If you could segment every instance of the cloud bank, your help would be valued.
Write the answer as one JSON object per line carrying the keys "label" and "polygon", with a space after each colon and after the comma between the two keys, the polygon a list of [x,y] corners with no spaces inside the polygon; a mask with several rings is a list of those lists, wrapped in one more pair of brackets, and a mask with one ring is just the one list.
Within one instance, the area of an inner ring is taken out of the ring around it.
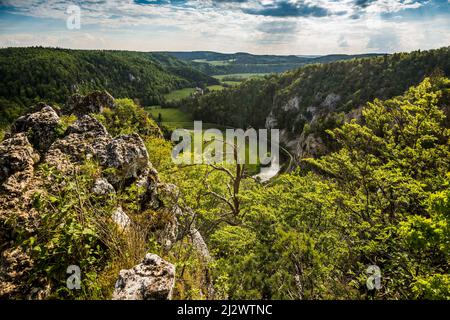
{"label": "cloud bank", "polygon": [[[318,54],[408,51],[416,49],[426,49],[450,45],[450,4],[448,0],[238,0],[91,0],[87,1],[41,0],[0,0],[0,46],[19,46],[38,45],[77,48],[121,49],[150,51],[155,50],[210,50],[228,52],[244,51],[265,54]],[[81,10],[81,30],[68,30],[66,26],[68,5],[78,5]]]}

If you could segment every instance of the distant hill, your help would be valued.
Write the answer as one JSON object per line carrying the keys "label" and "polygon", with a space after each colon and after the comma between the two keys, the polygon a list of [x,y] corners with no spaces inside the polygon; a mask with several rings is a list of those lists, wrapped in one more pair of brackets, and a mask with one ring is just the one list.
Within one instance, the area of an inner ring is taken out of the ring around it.
{"label": "distant hill", "polygon": [[217,84],[217,80],[196,69],[189,63],[175,58],[167,54],[119,51],[85,50],[77,50],[34,47],[30,48],[12,48],[0,49],[0,121],[5,122],[18,116],[22,110],[38,101],[44,101],[56,103],[64,103],[67,96],[75,92],[86,93],[93,90],[104,89],[110,92],[115,97],[130,97],[138,100],[145,105],[152,105],[162,103],[164,95],[173,90],[188,87],[203,86]]}
{"label": "distant hill", "polygon": [[190,62],[196,68],[210,75],[247,73],[279,73],[297,68],[307,64],[322,63],[327,63],[335,61],[344,60],[382,55],[382,54],[341,55],[312,56],[290,55],[257,55],[240,52],[232,54],[219,53],[208,51],[196,51],[192,52],[164,52],[178,59]]}
{"label": "distant hill", "polygon": [[242,128],[253,127],[259,128],[270,127],[281,129],[283,136],[282,140],[297,156],[312,155],[311,145],[319,146],[328,139],[326,131],[339,125],[347,117],[354,117],[360,107],[375,99],[389,99],[401,94],[410,87],[419,84],[425,77],[443,74],[450,77],[450,46],[441,49],[426,51],[416,51],[409,53],[399,53],[377,57],[308,65],[278,75],[274,74],[245,81],[238,86],[194,98],[183,104],[193,113],[195,118],[206,122]]}
{"label": "distant hill", "polygon": [[338,61],[349,60],[357,58],[367,58],[381,56],[386,55],[384,54],[370,53],[368,54],[351,55],[341,54],[335,54],[322,56],[309,59],[308,63],[310,64],[315,63],[328,63]]}

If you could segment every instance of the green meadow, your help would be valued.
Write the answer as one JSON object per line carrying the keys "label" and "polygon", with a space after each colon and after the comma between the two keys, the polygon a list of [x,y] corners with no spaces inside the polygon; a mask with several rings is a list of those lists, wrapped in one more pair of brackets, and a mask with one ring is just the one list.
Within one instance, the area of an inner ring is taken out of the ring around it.
{"label": "green meadow", "polygon": [[203,63],[207,63],[213,66],[225,66],[230,64],[234,60],[209,60],[211,61],[204,59],[196,59],[192,61],[194,62]]}
{"label": "green meadow", "polygon": [[181,100],[190,96],[195,92],[195,88],[182,88],[184,89],[175,90],[163,96],[167,102],[178,101],[176,100]]}
{"label": "green meadow", "polygon": [[[169,93],[164,95],[165,100],[168,102],[173,102],[181,100],[190,97],[196,90],[196,88],[185,88],[181,89],[172,91]],[[206,87],[211,91],[216,91],[224,89],[224,86],[220,85],[211,85]]]}
{"label": "green meadow", "polygon": [[[193,137],[194,133],[194,120],[192,115],[177,108],[162,108],[158,106],[145,108],[157,122],[160,114],[162,120],[161,124],[171,130],[178,129],[187,129]],[[213,142],[210,141],[214,135],[205,131],[209,129],[220,129],[225,139],[225,133],[226,127],[211,123],[202,123],[202,147],[204,148]],[[252,175],[257,174],[259,171],[260,166],[258,164],[246,165],[248,173]],[[249,147],[246,141],[245,150],[246,158],[249,159]],[[200,152],[193,149],[192,152]]]}
{"label": "green meadow", "polygon": [[192,122],[193,120],[191,115],[177,108],[170,108],[152,107],[145,109],[149,112],[153,119],[158,120],[160,114],[162,121],[162,123],[183,122]]}
{"label": "green meadow", "polygon": [[223,90],[224,88],[224,86],[220,85],[212,85],[207,87],[210,91],[214,91]]}
{"label": "green meadow", "polygon": [[262,77],[268,74],[269,73],[235,73],[237,74],[232,74],[216,75],[212,76],[220,81],[224,81],[224,77],[225,79],[227,78],[242,79],[241,81],[251,78],[260,77]]}

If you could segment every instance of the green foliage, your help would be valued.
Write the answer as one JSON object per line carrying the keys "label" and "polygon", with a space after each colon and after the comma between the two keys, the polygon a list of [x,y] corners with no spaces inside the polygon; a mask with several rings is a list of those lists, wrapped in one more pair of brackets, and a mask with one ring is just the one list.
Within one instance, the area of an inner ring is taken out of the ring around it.
{"label": "green foliage", "polygon": [[[377,264],[381,269],[386,282],[379,296],[394,298],[428,297],[423,281],[429,277],[448,274],[449,259],[448,252],[448,221],[444,217],[448,215],[448,206],[441,200],[447,196],[448,188],[447,175],[450,159],[448,144],[450,132],[446,124],[446,104],[450,82],[443,79],[425,79],[418,87],[412,88],[403,96],[383,102],[377,100],[366,107],[363,111],[365,125],[349,123],[329,133],[343,146],[339,151],[323,158],[306,160],[318,172],[336,182],[345,195],[338,207],[349,214],[349,219],[354,222],[349,227],[349,236],[353,238],[352,255],[355,260],[365,263]],[[441,199],[438,205],[444,216],[434,214],[436,207],[428,204],[430,197]],[[361,271],[353,266],[351,272],[356,274]],[[413,286],[416,294],[406,288]]]}
{"label": "green foliage", "polygon": [[35,47],[31,48],[6,48],[0,50],[0,72],[2,76],[0,82],[0,121],[9,123],[25,112],[28,107],[36,102],[65,103],[68,96],[73,93],[79,93],[83,94],[95,90],[106,90],[118,98],[131,97],[138,100],[144,105],[158,105],[164,101],[164,95],[174,90],[183,88],[214,84],[218,81],[192,68],[189,63],[184,62],[165,54],[136,52],[88,50],[75,50]]}
{"label": "green foliage", "polygon": [[[52,284],[54,297],[65,298],[97,298],[102,296],[102,290],[97,284],[99,272],[105,264],[108,256],[107,243],[103,235],[105,230],[112,227],[108,219],[111,211],[115,203],[113,198],[105,198],[100,202],[93,198],[90,192],[94,177],[99,174],[99,167],[94,163],[88,162],[73,176],[62,175],[53,169],[46,166],[41,166],[39,174],[52,181],[52,187],[47,188],[47,192],[34,194],[34,208],[40,213],[40,227],[37,233],[24,240],[22,245],[30,251],[35,263],[34,271],[27,280],[31,283],[46,279]],[[83,274],[81,291],[67,289],[66,284],[67,275],[66,270],[69,265],[78,265]]]}
{"label": "green foliage", "polygon": [[[196,119],[234,127],[246,127],[251,126],[263,129],[267,117],[272,110],[273,116],[277,121],[277,127],[296,135],[300,134],[305,123],[311,120],[310,108],[315,107],[317,112],[325,112],[326,116],[315,132],[322,134],[322,127],[335,128],[342,122],[331,123],[341,117],[332,113],[348,112],[365,104],[377,98],[385,100],[401,94],[411,86],[419,84],[426,76],[436,74],[439,69],[446,75],[450,75],[450,49],[446,48],[427,51],[419,51],[367,58],[321,64],[317,63],[286,72],[278,76],[273,75],[263,78],[247,80],[240,85],[221,91],[211,93],[201,97],[196,97],[185,103]],[[324,103],[328,97],[333,95],[339,96],[334,106],[328,110]],[[289,109],[284,108],[295,96],[299,98],[298,107]]]}
{"label": "green foliage", "polygon": [[172,161],[172,150],[173,146],[171,142],[164,139],[160,137],[147,137],[144,142],[148,151],[149,155],[149,159],[152,164],[157,170],[163,174],[170,171],[174,168],[174,164]]}
{"label": "green foliage", "polygon": [[116,104],[113,110],[109,109],[104,109],[102,113],[94,115],[107,129],[110,134],[114,136],[125,134],[138,133],[143,136],[160,136],[160,130],[155,122],[144,109],[130,99],[115,99]]}
{"label": "green foliage", "polygon": [[17,98],[9,100],[4,98],[0,98],[0,128],[6,126],[11,123],[19,117],[24,112],[24,108],[20,103],[16,102]]}
{"label": "green foliage", "polygon": [[441,191],[431,194],[427,202],[426,216],[418,215],[408,216],[405,221],[400,222],[399,233],[405,246],[409,250],[410,254],[417,256],[422,255],[421,266],[423,271],[415,276],[412,286],[412,290],[416,295],[417,298],[433,299],[450,299],[450,278],[448,274],[448,265],[450,261],[450,173],[449,173]]}
{"label": "green foliage", "polygon": [[[342,281],[344,277],[338,265],[345,262],[348,257],[348,248],[341,245],[343,238],[339,231],[346,226],[341,212],[333,210],[330,200],[338,197],[339,193],[325,183],[318,181],[311,175],[304,177],[293,175],[287,175],[280,178],[275,185],[268,188],[260,187],[244,195],[246,199],[242,226],[234,227],[225,226],[214,233],[212,243],[217,250],[218,261],[216,271],[229,279],[229,297],[235,299],[310,299],[343,297]],[[346,295],[351,298],[351,290]]]}
{"label": "green foliage", "polygon": [[[424,80],[419,86],[409,89],[404,95],[384,102],[377,100],[363,110],[363,124],[349,123],[328,132],[339,144],[339,150],[322,158],[305,160],[305,166],[291,174],[283,175],[269,186],[247,184],[241,194],[242,216],[238,224],[220,224],[212,230],[209,242],[216,258],[213,268],[217,289],[225,296],[234,299],[372,299],[449,299],[449,230],[449,180],[450,154],[448,146],[450,135],[447,122],[450,81],[440,78]],[[371,293],[366,289],[367,267],[375,264],[382,269],[382,289]],[[202,215],[200,220],[207,224],[207,212],[214,212],[217,203],[200,202]],[[219,179],[214,187],[223,188]]]}
{"label": "green foliage", "polygon": [[271,108],[276,91],[278,76],[274,75],[270,75],[263,78],[258,78],[250,79],[237,86],[217,91],[213,91],[208,94],[185,100],[183,104],[185,108],[191,112],[195,119],[203,120],[204,122],[217,123],[227,126],[242,128],[250,126],[260,127],[264,126],[265,120]]}
{"label": "green foliage", "polygon": [[64,115],[60,117],[60,120],[56,128],[55,129],[58,136],[63,137],[68,127],[72,124],[77,120],[77,117],[74,115]]}

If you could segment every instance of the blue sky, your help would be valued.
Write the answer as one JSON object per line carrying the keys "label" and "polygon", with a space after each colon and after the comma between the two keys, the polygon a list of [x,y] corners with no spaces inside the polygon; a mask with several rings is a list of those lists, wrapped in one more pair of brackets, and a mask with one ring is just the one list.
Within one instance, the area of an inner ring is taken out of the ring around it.
{"label": "blue sky", "polygon": [[[208,50],[226,52],[242,51],[263,54],[310,54],[392,52],[435,48],[450,45],[450,0],[97,0],[81,1],[49,0],[0,0],[0,47],[39,45],[86,49],[115,49],[149,51],[175,50],[179,51]],[[81,28],[76,30],[67,29],[66,22],[69,17],[66,9],[72,4],[80,7]]]}

